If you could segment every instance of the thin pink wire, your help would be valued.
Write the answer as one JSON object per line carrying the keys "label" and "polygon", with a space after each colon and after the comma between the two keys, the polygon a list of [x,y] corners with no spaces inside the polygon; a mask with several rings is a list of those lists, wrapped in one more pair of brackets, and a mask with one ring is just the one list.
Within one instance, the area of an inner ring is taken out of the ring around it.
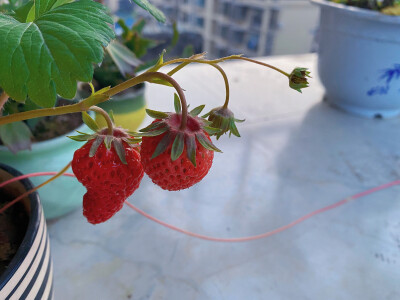
{"label": "thin pink wire", "polygon": [[[210,241],[223,242],[243,242],[256,240],[268,237],[288,229],[317,215],[336,208],[345,204],[351,201],[400,184],[400,179],[392,182],[381,185],[359,193],[335,203],[312,212],[286,225],[265,233],[253,236],[234,238],[218,238],[194,233],[162,221],[150,215],[127,201],[125,201],[125,204],[138,213],[152,221],[172,230],[197,238]],[[40,173],[35,173],[24,175],[10,179],[0,184],[0,188],[10,183],[27,178],[32,177],[56,175],[58,172],[38,172]],[[63,176],[76,177],[71,173],[64,173]]]}

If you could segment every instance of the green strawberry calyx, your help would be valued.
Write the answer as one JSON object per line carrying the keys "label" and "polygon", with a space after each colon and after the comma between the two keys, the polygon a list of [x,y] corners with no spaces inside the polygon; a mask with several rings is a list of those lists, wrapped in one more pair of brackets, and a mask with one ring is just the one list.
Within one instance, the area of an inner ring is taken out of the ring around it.
{"label": "green strawberry calyx", "polygon": [[183,153],[186,145],[186,156],[196,168],[196,141],[205,149],[217,152],[222,152],[209,139],[207,135],[214,135],[220,131],[220,129],[211,127],[211,122],[198,116],[202,111],[206,105],[201,105],[188,112],[186,125],[183,129],[181,128],[182,114],[177,96],[175,96],[175,113],[169,112],[163,112],[147,109],[146,111],[149,116],[156,119],[153,123],[136,133],[129,132],[132,136],[137,138],[144,137],[152,137],[162,135],[164,135],[158,144],[151,158],[152,159],[163,153],[172,145],[171,150],[171,160],[174,161],[178,159]]}
{"label": "green strawberry calyx", "polygon": [[113,125],[112,130],[108,127],[100,129],[97,123],[87,112],[82,112],[82,118],[84,122],[88,127],[94,131],[94,133],[90,134],[77,131],[79,135],[72,136],[68,136],[71,140],[82,142],[86,142],[94,140],[89,151],[89,157],[93,157],[96,153],[100,145],[103,143],[108,151],[113,147],[122,163],[127,165],[125,149],[123,142],[124,142],[131,147],[138,147],[141,140],[142,139],[133,137],[124,129]]}
{"label": "green strawberry calyx", "polygon": [[217,140],[224,134],[229,132],[229,138],[232,134],[237,137],[241,137],[235,123],[237,122],[240,123],[244,122],[245,120],[236,119],[233,112],[225,106],[221,106],[213,109],[208,113],[202,116],[204,118],[208,117],[208,121],[212,123],[209,126],[220,130],[212,135],[216,136]]}

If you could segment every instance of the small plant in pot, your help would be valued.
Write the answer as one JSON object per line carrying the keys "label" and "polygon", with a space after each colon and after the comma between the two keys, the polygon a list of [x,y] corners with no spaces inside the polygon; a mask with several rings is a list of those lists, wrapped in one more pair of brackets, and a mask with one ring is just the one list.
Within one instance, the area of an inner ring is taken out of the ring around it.
{"label": "small plant in pot", "polygon": [[388,118],[400,115],[400,70],[399,65],[400,39],[398,33],[400,29],[400,6],[399,1],[388,0],[382,1],[346,1],[310,0],[321,8],[319,32],[318,68],[320,77],[326,91],[326,98],[328,102],[350,113],[368,118],[381,117]]}
{"label": "small plant in pot", "polygon": [[[229,108],[229,84],[227,76],[219,63],[230,60],[242,60],[275,70],[287,78],[290,87],[298,91],[308,86],[309,72],[304,68],[295,68],[290,74],[270,65],[238,55],[234,55],[214,60],[207,60],[203,54],[194,55],[189,58],[180,58],[164,61],[162,53],[155,65],[141,74],[128,79],[114,86],[92,91],[91,95],[79,101],[62,106],[55,106],[57,97],[74,98],[78,81],[91,82],[95,65],[103,61],[104,49],[116,37],[111,27],[112,21],[105,7],[91,0],[67,1],[33,0],[19,8],[11,15],[0,14],[0,67],[1,109],[13,101],[20,103],[32,102],[41,107],[23,111],[2,110],[4,115],[0,117],[0,125],[11,137],[20,133],[9,129],[12,124],[38,118],[79,113],[91,131],[81,132],[69,138],[83,144],[70,158],[69,162],[54,176],[25,194],[33,192],[58,178],[71,167],[75,177],[86,189],[83,199],[83,214],[91,224],[106,222],[121,209],[126,199],[138,189],[145,172],[156,185],[165,190],[176,191],[189,188],[203,179],[211,168],[215,152],[221,152],[213,143],[212,138],[218,139],[226,134],[240,136],[237,126],[240,121]],[[135,133],[114,124],[113,116],[97,105],[109,101],[112,97],[145,82],[164,85],[173,88],[176,92],[174,99],[165,99],[174,104],[175,112],[163,112],[147,109],[147,114],[155,120]],[[206,64],[219,71],[225,82],[226,97],[221,105],[200,116],[206,105],[201,105],[190,110],[184,92],[177,81],[173,78],[174,74],[192,63]],[[0,208],[0,216],[20,201],[18,197],[2,204]],[[102,127],[89,115],[90,111],[98,113],[105,121],[107,127]],[[17,282],[22,271],[17,270],[8,281]],[[46,144],[43,150],[57,155],[58,151]],[[0,296],[8,296],[5,285],[0,285]],[[47,164],[43,163],[35,172],[48,171]],[[168,73],[161,72],[164,67],[175,64]],[[158,13],[152,6],[146,5],[147,9],[154,14]],[[64,194],[55,200],[62,202]],[[26,176],[44,175],[40,173]]]}

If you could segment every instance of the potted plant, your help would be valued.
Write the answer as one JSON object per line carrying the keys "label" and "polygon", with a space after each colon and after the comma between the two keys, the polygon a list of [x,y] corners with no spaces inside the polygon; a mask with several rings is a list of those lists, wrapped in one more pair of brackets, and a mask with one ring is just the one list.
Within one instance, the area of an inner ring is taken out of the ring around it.
{"label": "potted plant", "polygon": [[[9,299],[9,297],[13,297],[17,299],[52,299],[52,284],[53,280],[52,265],[49,242],[47,233],[46,224],[38,194],[32,193],[25,197],[18,203],[6,210],[4,214],[0,214],[0,299]],[[2,208],[14,199],[28,191],[33,189],[33,185],[28,178],[8,184],[0,189],[0,207]],[[0,164],[0,182],[7,181],[22,174],[7,165]]]}
{"label": "potted plant", "polygon": [[[28,100],[42,107],[22,112],[7,111],[0,119],[0,123],[11,136],[19,133],[6,128],[12,124],[36,118],[77,113],[82,113],[82,119],[93,132],[81,132],[69,138],[85,144],[75,152],[71,160],[56,176],[45,182],[49,183],[68,170],[70,166],[78,180],[85,186],[87,191],[83,197],[83,212],[90,223],[96,224],[106,221],[122,208],[124,201],[138,188],[145,172],[159,186],[166,190],[179,190],[188,188],[202,180],[211,167],[215,151],[220,151],[212,142],[211,137],[219,138],[227,133],[240,137],[236,124],[240,122],[229,108],[229,84],[227,76],[219,64],[229,60],[243,60],[276,70],[287,78],[290,87],[298,91],[308,86],[309,72],[304,68],[295,68],[290,74],[270,65],[238,55],[234,55],[214,60],[208,60],[201,54],[165,61],[162,53],[155,65],[144,72],[117,85],[96,90],[92,86],[92,93],[86,98],[68,105],[55,107],[57,95],[66,98],[74,98],[78,81],[90,82],[93,75],[93,65],[102,62],[104,49],[115,36],[110,26],[112,22],[104,6],[91,0],[67,1],[32,0],[19,8],[11,15],[0,14],[0,65],[1,109],[10,99],[23,103]],[[147,114],[155,119],[153,123],[137,132],[131,132],[114,124],[113,116],[98,106],[116,95],[145,82],[169,86],[176,90],[174,101],[175,112],[163,112],[147,109]],[[219,71],[225,82],[226,98],[222,105],[199,117],[205,105],[189,110],[184,91],[171,76],[191,63],[206,64]],[[103,129],[89,114],[89,110],[100,114],[108,125]],[[178,64],[167,73],[162,73],[162,68],[172,64]],[[146,4],[145,8],[156,15],[154,8]],[[43,171],[45,164],[35,171]],[[0,214],[6,210],[2,207]],[[56,152],[53,148],[47,151]]]}
{"label": "potted plant", "polygon": [[377,1],[363,0],[359,1],[349,0],[332,1],[324,0],[310,0],[315,4],[321,7],[321,12],[319,33],[318,68],[320,77],[326,91],[326,98],[328,102],[350,113],[369,118],[380,117],[388,118],[400,115],[400,70],[399,66],[400,40],[398,33],[400,29],[400,2],[393,0]]}
{"label": "potted plant", "polygon": [[[0,160],[8,163],[25,173],[31,173],[45,165],[47,169],[52,171],[60,169],[68,163],[75,150],[79,148],[78,144],[73,142],[65,137],[75,131],[88,131],[87,127],[83,122],[80,113],[66,115],[42,117],[0,126]],[[114,86],[124,81],[125,76],[132,76],[138,67],[144,67],[156,63],[150,59],[146,65],[137,58],[146,54],[147,50],[156,45],[156,41],[144,38],[141,33],[145,24],[143,20],[139,20],[132,28],[128,28],[122,19],[117,22],[123,31],[120,41],[113,41],[106,49],[106,54],[102,64],[95,69],[93,83],[98,89],[107,86]],[[82,205],[81,199],[86,190],[79,183],[61,177],[57,182],[43,188],[41,192],[42,203],[47,219],[59,217]],[[143,120],[145,115],[144,84],[129,89],[124,94],[115,96],[110,103],[105,103],[104,108],[108,111],[113,110],[116,123],[122,126],[128,126],[130,130],[135,130]],[[41,107],[29,98],[23,103],[9,99],[5,104],[2,110],[2,115],[31,111]],[[19,14],[17,3],[12,2],[7,5],[3,5],[1,11],[11,16],[15,10]],[[76,103],[76,100],[69,100],[57,97],[56,107]],[[171,48],[177,43],[178,34],[174,25],[174,37],[171,43]],[[36,185],[41,182],[41,178],[33,178],[32,180]],[[62,202],[57,200],[59,194],[65,195]],[[100,118],[96,118],[101,125],[105,125]]]}

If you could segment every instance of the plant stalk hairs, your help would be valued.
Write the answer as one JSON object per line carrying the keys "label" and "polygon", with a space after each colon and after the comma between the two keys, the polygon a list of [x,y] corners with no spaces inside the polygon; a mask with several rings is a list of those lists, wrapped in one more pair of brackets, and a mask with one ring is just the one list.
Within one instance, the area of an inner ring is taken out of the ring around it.
{"label": "plant stalk hairs", "polygon": [[[93,87],[89,97],[71,105],[54,107],[57,95],[70,99],[75,96],[78,81],[91,82],[95,64],[101,63],[105,47],[116,37],[110,26],[112,22],[105,7],[91,0],[67,1],[36,0],[29,2],[7,14],[0,14],[0,87],[2,91],[0,98],[1,117],[0,126],[10,126],[19,122],[34,118],[81,112],[83,120],[93,132],[79,134],[69,138],[86,143],[74,153],[71,164],[75,176],[87,189],[83,202],[83,213],[90,223],[96,224],[106,221],[122,208],[124,202],[139,186],[145,172],[154,183],[166,190],[175,191],[189,188],[203,179],[211,167],[215,152],[221,152],[210,139],[214,136],[218,139],[227,133],[240,137],[236,124],[245,121],[236,119],[234,114],[229,108],[229,80],[219,63],[231,60],[242,60],[275,70],[288,78],[289,86],[299,92],[308,86],[309,73],[306,68],[295,68],[290,74],[268,64],[238,55],[234,55],[212,60],[206,59],[204,53],[187,58],[181,58],[165,61],[162,53],[157,63],[142,74],[129,79],[118,85],[95,91]],[[113,114],[100,109],[97,105],[108,100],[113,96],[143,82],[168,86],[174,88],[176,92],[174,99],[175,112],[164,112],[148,109],[147,114],[155,119],[152,123],[138,132],[130,132],[113,124]],[[184,92],[173,75],[191,63],[206,64],[220,72],[225,84],[226,96],[222,104],[200,117],[205,105],[201,105],[189,111]],[[7,108],[7,100],[23,103],[28,99],[40,108],[16,113]],[[86,112],[90,110],[95,111],[106,119],[108,128],[101,128]],[[175,67],[167,73],[162,72],[162,68],[173,63]],[[68,167],[60,172],[57,177],[66,171]]]}

